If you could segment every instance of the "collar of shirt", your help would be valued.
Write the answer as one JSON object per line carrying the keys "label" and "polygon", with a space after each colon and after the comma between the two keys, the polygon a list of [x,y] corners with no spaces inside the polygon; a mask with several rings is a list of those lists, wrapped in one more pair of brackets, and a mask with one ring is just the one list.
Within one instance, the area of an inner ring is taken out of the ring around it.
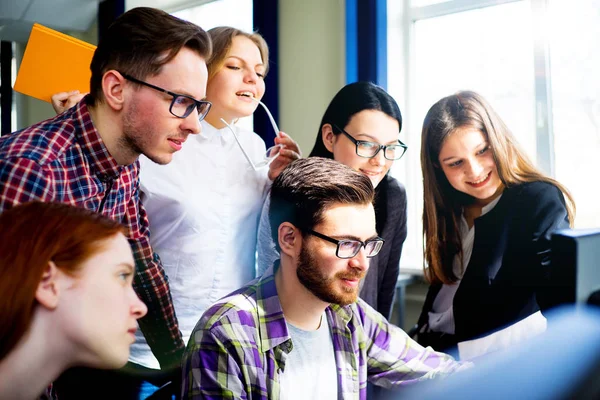
{"label": "collar of shirt", "polygon": [[95,127],[91,118],[86,101],[87,96],[74,107],[67,114],[73,113],[73,115],[67,115],[66,118],[71,118],[78,133],[78,140],[83,150],[87,155],[91,166],[99,178],[114,178],[118,177],[122,169],[113,156],[108,151],[99,133]]}
{"label": "collar of shirt", "polygon": [[[463,212],[460,217],[459,226],[459,234],[463,243],[469,235],[474,235],[474,226],[469,228]],[[483,216],[493,210],[498,203],[502,197],[502,194],[482,208],[481,214],[478,218]]]}
{"label": "collar of shirt", "polygon": [[[213,126],[204,119],[201,123],[202,128],[201,133],[197,135],[199,140],[207,140],[211,142],[216,140],[220,140],[222,144],[226,144],[230,143],[235,140],[234,136],[228,127],[226,126],[222,128],[218,129]],[[235,124],[231,125],[234,130],[235,128],[239,138],[240,133]]]}
{"label": "collar of shirt", "polygon": [[[279,378],[285,371],[285,364],[292,346],[290,337],[277,294],[273,273],[274,268],[270,267],[261,278],[256,279],[213,306],[204,314],[190,340],[183,372],[184,380],[184,397],[197,393],[229,398],[254,397],[280,399]],[[408,385],[416,381],[450,373],[458,369],[461,365],[448,356],[420,346],[412,340],[400,329],[391,325],[378,313],[360,299],[348,306],[331,306],[326,309],[332,337],[338,377],[339,398],[366,399],[367,380],[386,387]]]}
{"label": "collar of shirt", "polygon": [[[458,255],[453,262],[453,271],[457,277],[461,280],[465,272],[471,257],[474,242],[475,232],[475,225],[469,228],[463,212],[459,222],[459,233],[462,243],[463,251],[462,264]],[[502,196],[502,194],[482,208],[481,214],[478,218],[490,212],[499,202]]]}
{"label": "collar of shirt", "polygon": [[[259,306],[257,310],[259,324],[260,344],[259,342],[260,350],[263,353],[283,344],[286,354],[292,349],[291,339],[277,292],[274,276],[274,272],[279,266],[279,260],[272,266],[271,266],[259,280],[257,284],[257,302]],[[341,306],[332,304],[325,310],[330,317],[331,328],[345,329],[352,318],[353,314],[349,306]]]}
{"label": "collar of shirt", "polygon": [[[274,272],[279,266],[279,259],[265,273],[262,277],[258,279],[256,291],[257,314],[259,338],[257,345],[260,352],[264,354],[271,350],[281,372],[285,371],[288,354],[293,350],[293,343],[279,299],[274,277]],[[338,332],[342,335],[352,335],[348,326],[353,316],[350,306],[340,306],[331,304],[325,311],[328,319],[329,327],[332,332]],[[344,365],[354,365],[356,361],[354,352],[351,343],[343,340],[334,340],[334,350],[337,363]]]}
{"label": "collar of shirt", "polygon": [[492,210],[498,203],[502,197],[502,195],[501,193],[498,197],[482,208],[482,212],[480,216],[482,216],[486,214]]}

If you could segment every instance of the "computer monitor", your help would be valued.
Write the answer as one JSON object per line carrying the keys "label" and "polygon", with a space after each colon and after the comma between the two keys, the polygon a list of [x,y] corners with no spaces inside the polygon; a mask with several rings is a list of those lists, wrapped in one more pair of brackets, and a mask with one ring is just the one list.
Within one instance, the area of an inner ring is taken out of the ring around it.
{"label": "computer monitor", "polygon": [[552,236],[551,272],[552,276],[551,290],[553,291],[552,297],[556,299],[557,304],[570,303],[590,303],[598,305],[600,294],[600,228],[594,229],[567,229],[556,231]]}
{"label": "computer monitor", "polygon": [[[594,400],[600,398],[600,314],[600,308],[585,305],[594,294],[600,297],[600,229],[576,230],[569,229],[557,231],[551,238],[551,263],[550,268],[552,299],[554,305],[567,304],[544,312],[549,326],[545,333],[502,352],[498,352],[476,360],[474,368],[451,376],[444,380],[425,382],[385,398],[391,400],[401,399],[430,400],[442,399],[447,400],[496,400],[513,399],[542,400],[564,400],[571,399]],[[595,305],[600,305],[597,299]]]}
{"label": "computer monitor", "polygon": [[548,312],[548,330],[534,339],[521,343],[506,351],[491,354],[486,358],[475,360],[473,368],[459,372],[446,378],[423,382],[383,398],[383,400],[522,400],[596,400],[600,397],[600,311],[598,307],[571,304],[558,307]]}

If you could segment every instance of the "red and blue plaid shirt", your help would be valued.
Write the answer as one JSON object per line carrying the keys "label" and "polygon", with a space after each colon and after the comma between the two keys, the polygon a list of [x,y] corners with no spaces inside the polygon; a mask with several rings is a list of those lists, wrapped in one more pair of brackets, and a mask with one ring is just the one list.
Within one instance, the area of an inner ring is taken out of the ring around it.
{"label": "red and blue plaid shirt", "polygon": [[122,223],[130,230],[129,238],[137,265],[134,287],[139,297],[148,307],[148,314],[138,322],[153,352],[163,367],[177,365],[180,361],[184,346],[175,315],[167,280],[158,255],[154,254],[150,246],[148,220],[139,198],[139,162],[124,166],[118,164],[110,154],[92,121],[84,98],[78,105],[59,115],[22,130],[0,138],[0,212],[20,203],[31,201],[62,202],[93,210]]}

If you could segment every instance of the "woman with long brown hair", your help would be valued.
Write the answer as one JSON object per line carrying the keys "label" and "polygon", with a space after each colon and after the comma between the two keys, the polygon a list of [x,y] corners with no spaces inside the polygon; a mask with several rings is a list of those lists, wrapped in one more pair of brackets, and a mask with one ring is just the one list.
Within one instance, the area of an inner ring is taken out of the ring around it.
{"label": "woman with long brown hair", "polygon": [[132,289],[134,262],[124,226],[90,211],[64,204],[33,202],[17,206],[0,214],[0,294],[0,399],[32,399],[40,396],[53,380],[66,368],[77,365],[99,368],[120,368],[126,363],[137,326],[136,320],[145,315],[148,310]]}
{"label": "woman with long brown hair", "polygon": [[520,148],[515,138],[488,102],[475,92],[463,91],[442,99],[432,106],[425,118],[422,133],[421,161],[424,187],[424,201],[423,222],[425,242],[425,276],[431,284],[419,322],[418,341],[441,351],[467,340],[478,338],[510,326],[504,333],[513,337],[523,337],[545,329],[545,319],[540,312],[556,304],[550,289],[552,276],[550,269],[550,236],[553,231],[574,225],[575,203],[565,187],[536,168]]}

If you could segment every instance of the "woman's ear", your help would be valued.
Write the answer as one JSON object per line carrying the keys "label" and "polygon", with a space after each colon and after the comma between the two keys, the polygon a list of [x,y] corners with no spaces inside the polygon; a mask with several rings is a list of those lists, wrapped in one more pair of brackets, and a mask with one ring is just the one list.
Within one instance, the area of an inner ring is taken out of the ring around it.
{"label": "woman's ear", "polygon": [[125,78],[120,73],[115,70],[109,70],[102,76],[102,87],[105,100],[108,105],[115,111],[120,111],[123,107],[125,96],[124,84]]}
{"label": "woman's ear", "polygon": [[331,124],[324,124],[321,128],[321,133],[323,142],[326,148],[329,152],[333,153],[333,146],[335,138],[335,135],[332,128]]}
{"label": "woman's ear", "polygon": [[56,265],[53,261],[49,261],[48,264],[44,270],[36,291],[35,298],[41,305],[51,310],[57,308],[60,292],[58,280],[59,276],[59,271]]}
{"label": "woman's ear", "polygon": [[294,257],[296,252],[296,246],[298,242],[299,238],[298,239],[299,232],[297,228],[292,224],[288,222],[283,222],[278,229],[278,243],[280,248],[282,252],[289,256]]}

